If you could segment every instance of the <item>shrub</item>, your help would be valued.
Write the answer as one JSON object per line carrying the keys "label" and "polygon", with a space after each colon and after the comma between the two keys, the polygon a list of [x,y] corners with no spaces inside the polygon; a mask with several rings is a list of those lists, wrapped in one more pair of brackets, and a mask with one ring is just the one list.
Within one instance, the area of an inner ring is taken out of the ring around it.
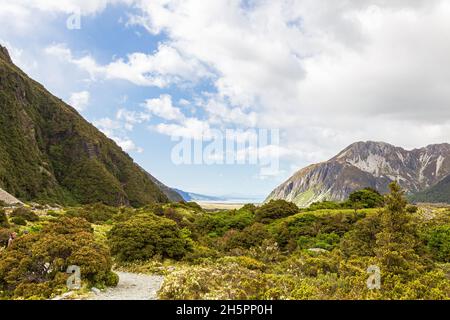
{"label": "shrub", "polygon": [[245,204],[241,209],[245,211],[246,211],[250,212],[254,214],[256,211],[257,207],[253,204]]}
{"label": "shrub", "polygon": [[139,260],[146,260],[152,258],[156,255],[160,255],[163,257],[178,259],[182,258],[191,248],[191,242],[189,236],[182,232],[174,221],[151,214],[139,214],[126,221],[115,224],[108,234],[112,253],[120,262],[127,262]]}
{"label": "shrub", "polygon": [[276,219],[284,218],[295,214],[299,212],[299,208],[293,203],[282,200],[271,200],[270,202],[265,204],[256,210],[255,217],[255,221],[263,223],[269,223]]}
{"label": "shrub", "polygon": [[370,188],[366,188],[358,191],[356,191],[350,194],[348,199],[343,205],[349,208],[378,208],[384,206],[384,197],[377,190]]}
{"label": "shrub", "polygon": [[331,250],[338,245],[340,241],[340,237],[335,233],[320,233],[315,237],[301,236],[297,241],[298,246],[302,249],[319,248],[327,250]]}
{"label": "shrub", "polygon": [[66,213],[68,216],[77,217],[83,218],[91,223],[100,224],[112,219],[120,211],[116,208],[105,205],[102,203],[95,203],[97,204],[87,205],[83,206],[83,207],[71,210]]}
{"label": "shrub", "polygon": [[104,246],[96,242],[90,224],[82,219],[65,217],[48,223],[39,233],[32,233],[16,238],[11,247],[0,253],[0,289],[12,297],[33,298],[47,298],[54,294],[61,293],[64,289],[67,278],[66,269],[71,265],[80,266],[82,279],[93,285],[101,285],[113,282],[109,280],[112,265],[108,249]]}
{"label": "shrub", "polygon": [[158,216],[163,216],[164,214],[164,209],[162,205],[158,203],[154,203],[147,205],[142,208],[143,211],[148,212],[148,211],[153,213],[154,214]]}
{"label": "shrub", "polygon": [[438,226],[430,230],[427,237],[427,245],[436,260],[443,262],[450,262],[450,225],[446,225],[442,226]]}
{"label": "shrub", "polygon": [[261,245],[264,240],[270,238],[270,233],[267,231],[266,226],[260,223],[256,223],[252,225],[245,228],[241,231],[239,231],[232,229],[226,232],[220,240],[220,247],[225,250],[230,250],[236,248],[241,248],[248,249],[252,247]]}
{"label": "shrub", "polygon": [[7,216],[5,211],[1,209],[0,210],[0,228],[8,228],[9,226],[9,224]]}
{"label": "shrub", "polygon": [[235,210],[225,211],[210,213],[206,213],[198,217],[195,222],[194,228],[198,234],[208,234],[212,236],[221,236],[227,231],[231,229],[241,230],[250,225],[254,222],[254,216],[251,212],[241,209],[239,210]]}
{"label": "shrub", "polygon": [[11,218],[17,218],[26,221],[34,222],[39,220],[39,216],[32,211],[31,210],[31,209],[23,207],[18,207],[20,208],[16,208],[11,214]]}
{"label": "shrub", "polygon": [[419,208],[417,206],[413,205],[408,205],[406,208],[406,212],[413,214],[418,212]]}
{"label": "shrub", "polygon": [[11,222],[15,224],[15,225],[22,226],[26,226],[27,224],[26,220],[22,217],[18,216],[19,217],[13,217],[11,218]]}
{"label": "shrub", "polygon": [[312,203],[308,208],[307,210],[309,211],[313,211],[327,209],[339,209],[343,207],[341,203],[339,203],[331,201],[328,201],[324,200],[326,201]]}

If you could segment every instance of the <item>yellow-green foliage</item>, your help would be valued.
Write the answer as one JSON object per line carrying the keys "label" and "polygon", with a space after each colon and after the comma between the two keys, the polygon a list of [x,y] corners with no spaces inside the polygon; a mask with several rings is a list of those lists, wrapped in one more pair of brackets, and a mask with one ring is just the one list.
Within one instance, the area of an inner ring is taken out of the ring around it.
{"label": "yellow-green foliage", "polygon": [[39,216],[30,209],[28,208],[23,207],[19,207],[19,208],[14,209],[10,215],[11,218],[19,218],[24,220],[25,221],[35,222],[39,220]]}
{"label": "yellow-green foliage", "polygon": [[7,295],[24,298],[47,298],[54,294],[65,290],[65,285],[68,275],[66,271],[69,265],[76,265],[80,267],[82,278],[92,285],[113,285],[117,283],[115,276],[111,275],[111,261],[108,249],[95,241],[91,226],[87,221],[77,218],[61,218],[47,224],[41,232],[21,236],[15,239],[12,246],[0,253],[0,288]]}
{"label": "yellow-green foliage", "polygon": [[[366,210],[335,210],[331,209],[304,212],[274,220],[269,224],[249,224],[245,227],[232,228],[222,222],[228,220],[222,212],[215,220],[210,217],[202,221],[209,231],[214,229],[214,222],[219,222],[223,236],[214,238],[199,237],[199,241],[215,248],[222,254],[213,259],[203,258],[190,265],[179,268],[167,277],[159,294],[162,299],[450,299],[449,264],[438,264],[448,257],[448,214],[440,210],[424,216],[422,210],[407,210],[407,203],[398,185],[392,184],[391,194],[386,196],[386,208]],[[371,291],[367,285],[369,266],[379,266],[381,273],[381,289]],[[258,234],[265,235],[263,242]]]}

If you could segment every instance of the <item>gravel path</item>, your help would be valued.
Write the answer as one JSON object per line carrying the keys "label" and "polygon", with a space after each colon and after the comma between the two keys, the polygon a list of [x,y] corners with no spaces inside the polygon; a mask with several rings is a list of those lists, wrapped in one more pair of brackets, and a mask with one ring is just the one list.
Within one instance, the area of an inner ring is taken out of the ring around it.
{"label": "gravel path", "polygon": [[152,276],[141,274],[122,272],[114,271],[119,277],[119,282],[117,286],[95,294],[94,293],[87,299],[92,300],[157,300],[157,292],[161,286],[164,278],[161,276]]}

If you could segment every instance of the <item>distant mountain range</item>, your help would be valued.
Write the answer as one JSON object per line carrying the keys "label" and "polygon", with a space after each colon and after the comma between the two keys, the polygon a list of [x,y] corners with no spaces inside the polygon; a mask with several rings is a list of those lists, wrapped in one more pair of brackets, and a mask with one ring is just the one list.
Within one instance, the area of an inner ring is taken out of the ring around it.
{"label": "distant mountain range", "polygon": [[182,197],[184,201],[223,201],[226,199],[219,197],[211,196],[200,194],[189,192],[184,191],[177,189],[172,189],[175,191]]}
{"label": "distant mountain range", "polygon": [[285,182],[271,192],[266,201],[272,199],[283,199],[291,201],[302,207],[308,206],[314,202],[324,200],[342,201],[346,199],[351,192],[367,187],[371,187],[383,193],[388,192],[388,184],[393,181],[398,181],[414,201],[429,202],[450,202],[450,144],[437,144],[410,151],[386,143],[368,141],[370,142],[358,142],[351,145],[331,159],[325,162],[311,165],[297,172]]}
{"label": "distant mountain range", "polygon": [[42,85],[31,79],[13,63],[5,47],[0,46],[0,187],[23,201],[40,200],[65,204],[101,202],[111,205],[126,205],[139,206],[155,202],[168,202],[167,189],[141,168],[114,142],[85,120],[76,110],[48,92]]}

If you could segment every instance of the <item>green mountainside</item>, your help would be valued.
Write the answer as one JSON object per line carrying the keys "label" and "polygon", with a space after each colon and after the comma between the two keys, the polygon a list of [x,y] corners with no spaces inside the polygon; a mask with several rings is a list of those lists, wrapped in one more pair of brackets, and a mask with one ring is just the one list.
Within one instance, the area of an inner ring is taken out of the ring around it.
{"label": "green mountainside", "polygon": [[138,206],[155,202],[167,202],[168,198],[139,166],[111,140],[80,116],[77,111],[47,91],[43,86],[29,78],[26,74],[13,64],[6,49],[0,45],[0,187],[21,200],[52,201],[64,204],[102,202],[109,205],[127,205]]}
{"label": "green mountainside", "polygon": [[450,203],[450,175],[441,180],[438,184],[422,192],[417,193],[411,196],[410,195],[410,200],[417,203],[418,202],[444,203]]}

